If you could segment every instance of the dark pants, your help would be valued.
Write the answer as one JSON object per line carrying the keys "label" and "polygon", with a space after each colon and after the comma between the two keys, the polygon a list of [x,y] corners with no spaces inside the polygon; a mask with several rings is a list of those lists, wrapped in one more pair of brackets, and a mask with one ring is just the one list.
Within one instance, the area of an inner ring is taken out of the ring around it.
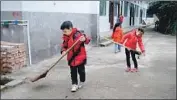
{"label": "dark pants", "polygon": [[130,59],[130,53],[134,64],[135,69],[136,68],[138,68],[138,64],[135,56],[137,53],[137,52],[130,50],[130,51],[127,49],[125,49],[126,57],[127,67],[131,68]]}
{"label": "dark pants", "polygon": [[120,26],[122,29],[122,22],[120,22]]}
{"label": "dark pants", "polygon": [[76,73],[79,73],[80,78],[80,82],[85,82],[85,76],[86,78],[85,73],[85,65],[84,64],[82,65],[76,66],[74,67],[70,66],[70,70],[71,76],[72,84],[78,84],[78,80],[77,76],[78,74]]}

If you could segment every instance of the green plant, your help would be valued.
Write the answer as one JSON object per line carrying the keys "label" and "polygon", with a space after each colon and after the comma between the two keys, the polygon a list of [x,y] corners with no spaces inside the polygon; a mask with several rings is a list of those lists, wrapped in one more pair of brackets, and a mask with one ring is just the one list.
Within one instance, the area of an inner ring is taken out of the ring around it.
{"label": "green plant", "polygon": [[156,14],[159,19],[159,32],[164,33],[162,34],[167,34],[176,35],[177,33],[177,1],[158,1],[150,3],[149,9],[148,9],[147,13],[150,14]]}

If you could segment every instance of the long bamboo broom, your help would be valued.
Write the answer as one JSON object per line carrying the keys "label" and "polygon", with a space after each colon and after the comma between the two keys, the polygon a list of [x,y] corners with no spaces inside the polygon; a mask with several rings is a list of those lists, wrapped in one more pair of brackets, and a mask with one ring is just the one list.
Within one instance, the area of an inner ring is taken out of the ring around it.
{"label": "long bamboo broom", "polygon": [[48,69],[39,75],[33,78],[28,79],[32,82],[35,82],[39,80],[40,79],[45,78],[48,72],[54,67],[55,67],[58,62],[61,61],[62,58],[75,46],[80,40],[80,38],[68,49],[67,49],[65,53],[61,55],[57,61]]}

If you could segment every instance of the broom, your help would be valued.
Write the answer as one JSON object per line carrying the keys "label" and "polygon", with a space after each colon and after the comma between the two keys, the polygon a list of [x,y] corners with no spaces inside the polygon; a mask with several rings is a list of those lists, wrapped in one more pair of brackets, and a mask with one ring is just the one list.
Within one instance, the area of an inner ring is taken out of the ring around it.
{"label": "broom", "polygon": [[39,79],[45,78],[48,72],[60,61],[61,61],[62,58],[75,46],[80,40],[80,38],[68,49],[67,49],[65,53],[61,55],[57,61],[48,69],[41,74],[33,78],[29,79],[32,83],[33,82],[40,80]]}
{"label": "broom", "polygon": [[118,44],[128,49],[136,52],[136,54],[141,55],[143,53],[140,51],[138,51],[130,48],[124,45],[114,41],[111,39],[104,37],[104,39],[109,40],[114,43],[117,44]]}

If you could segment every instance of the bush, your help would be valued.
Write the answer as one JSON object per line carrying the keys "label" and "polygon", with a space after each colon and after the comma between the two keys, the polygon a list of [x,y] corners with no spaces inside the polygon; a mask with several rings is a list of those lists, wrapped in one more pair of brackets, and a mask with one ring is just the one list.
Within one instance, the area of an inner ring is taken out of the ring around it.
{"label": "bush", "polygon": [[149,14],[156,14],[159,19],[159,32],[164,33],[162,34],[167,34],[176,35],[177,33],[177,1],[159,1],[151,3],[147,12]]}

